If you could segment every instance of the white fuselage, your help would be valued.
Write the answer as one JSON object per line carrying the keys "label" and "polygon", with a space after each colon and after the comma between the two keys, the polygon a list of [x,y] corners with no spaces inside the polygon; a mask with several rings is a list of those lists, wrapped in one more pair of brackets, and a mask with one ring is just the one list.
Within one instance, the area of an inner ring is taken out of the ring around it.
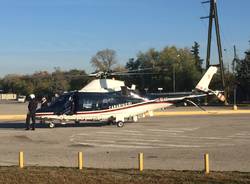
{"label": "white fuselage", "polygon": [[104,109],[106,110],[86,111],[77,111],[76,114],[72,115],[54,115],[53,112],[36,113],[37,118],[40,119],[51,120],[72,121],[105,121],[109,119],[110,117],[114,117],[117,121],[124,121],[129,118],[132,117],[143,115],[148,112],[168,107],[172,105],[172,103],[167,102],[163,101],[149,100],[150,101],[145,101],[140,103],[123,106],[123,105],[119,106],[118,104],[115,108]]}

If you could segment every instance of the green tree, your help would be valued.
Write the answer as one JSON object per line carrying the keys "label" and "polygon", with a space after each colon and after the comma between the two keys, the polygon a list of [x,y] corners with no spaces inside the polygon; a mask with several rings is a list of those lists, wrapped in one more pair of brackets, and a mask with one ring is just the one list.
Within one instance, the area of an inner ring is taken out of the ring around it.
{"label": "green tree", "polygon": [[250,50],[249,50],[245,52],[245,58],[241,60],[238,61],[236,67],[236,78],[238,86],[237,87],[237,92],[239,100],[244,101],[250,101]]}
{"label": "green tree", "polygon": [[[130,70],[140,69],[147,68],[152,68],[152,72],[155,75],[148,75],[134,76],[130,78],[130,81],[140,86],[140,90],[145,90],[143,89],[148,87],[149,91],[156,91],[160,87],[164,88],[164,91],[172,92],[175,85],[176,91],[189,91],[194,88],[195,85],[200,78],[201,74],[196,67],[194,58],[190,50],[186,48],[182,49],[179,49],[174,46],[169,47],[165,47],[162,51],[158,51],[154,49],[150,49],[144,53],[143,52],[139,52],[136,59],[130,59],[126,65],[126,68]],[[144,71],[138,72],[143,73]]]}
{"label": "green tree", "polygon": [[64,75],[64,72],[59,69],[61,68],[56,68],[56,70],[52,73],[51,78],[52,76],[52,86],[51,86],[53,90],[53,92],[58,93],[59,93],[59,94],[69,90],[69,83],[66,79]]}
{"label": "green tree", "polygon": [[202,67],[203,59],[201,59],[199,53],[201,52],[199,51],[200,45],[195,41],[193,46],[192,47],[191,51],[194,57],[196,67],[198,68],[196,69],[202,73],[203,69],[202,71]]}
{"label": "green tree", "polygon": [[0,78],[0,90],[3,90],[3,79]]}
{"label": "green tree", "polygon": [[8,75],[4,77],[3,82],[3,89],[5,92],[9,92],[14,93],[21,94],[25,93],[25,90],[26,84],[24,80],[22,80],[22,77],[18,75]]}
{"label": "green tree", "polygon": [[95,71],[111,71],[113,66],[117,63],[116,52],[113,50],[109,49],[105,49],[100,51],[99,51],[91,58],[91,62],[92,66],[97,70]]}
{"label": "green tree", "polygon": [[1,81],[2,86],[3,90],[7,92],[11,92],[19,94],[26,95],[33,93],[35,93],[38,98],[42,97],[43,96],[51,97],[52,96],[56,93],[61,93],[65,91],[72,90],[77,90],[82,88],[87,83],[89,78],[86,75],[85,71],[81,70],[79,70],[61,71],[59,68],[55,68],[55,71],[51,73],[46,72],[48,71],[43,71],[37,72],[31,75],[8,75],[4,77]]}
{"label": "green tree", "polygon": [[71,91],[75,90],[79,90],[83,88],[90,80],[90,78],[88,78],[86,73],[84,72],[86,71],[80,70],[72,69],[74,70],[71,70],[65,73],[65,75],[67,79],[69,82],[69,86],[70,86],[69,90]]}
{"label": "green tree", "polygon": [[126,67],[129,71],[138,70],[141,66],[141,62],[137,59],[135,60],[134,58],[130,58],[128,62],[126,64],[125,69]]}

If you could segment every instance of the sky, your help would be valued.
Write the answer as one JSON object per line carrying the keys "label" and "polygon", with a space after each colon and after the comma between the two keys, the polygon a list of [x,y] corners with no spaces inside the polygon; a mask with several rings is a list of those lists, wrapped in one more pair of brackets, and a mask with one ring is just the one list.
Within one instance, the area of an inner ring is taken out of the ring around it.
{"label": "sky", "polygon": [[[179,48],[187,47],[190,48],[196,40],[200,45],[201,58],[206,59],[207,32],[208,20],[200,20],[200,16],[207,16],[209,13],[209,4],[202,5],[200,0],[0,0],[0,77],[10,74],[29,74],[39,71],[53,71],[56,66],[63,70],[76,69],[86,70],[88,72],[95,71],[90,64],[91,57],[100,50],[108,48],[116,51],[119,63],[123,65],[127,62],[129,58],[134,58],[139,51],[145,51],[152,47],[160,50],[167,46],[175,45]],[[239,57],[244,57],[244,51],[250,48],[249,42],[250,38],[250,13],[249,9],[250,5],[250,0],[217,0],[224,60],[226,64],[233,60],[233,45],[236,45]],[[217,62],[216,41],[214,36],[213,39],[212,62]]]}

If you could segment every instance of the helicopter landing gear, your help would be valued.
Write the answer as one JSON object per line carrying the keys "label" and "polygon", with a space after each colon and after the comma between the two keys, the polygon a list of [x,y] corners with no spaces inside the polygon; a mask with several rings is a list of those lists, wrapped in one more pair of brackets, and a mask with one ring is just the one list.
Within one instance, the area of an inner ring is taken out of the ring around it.
{"label": "helicopter landing gear", "polygon": [[136,122],[138,121],[138,116],[133,116],[133,121]]}
{"label": "helicopter landing gear", "polygon": [[150,117],[153,117],[154,116],[154,112],[152,111],[150,111],[148,112]]}
{"label": "helicopter landing gear", "polygon": [[124,125],[124,118],[119,118],[119,119],[116,117],[110,116],[112,117],[108,118],[108,122],[107,120],[108,125],[117,125],[117,127],[123,127]]}
{"label": "helicopter landing gear", "polygon": [[49,128],[54,128],[55,126],[56,125],[52,122],[49,123]]}
{"label": "helicopter landing gear", "polygon": [[75,124],[78,125],[80,124],[80,121],[75,121]]}
{"label": "helicopter landing gear", "polygon": [[108,125],[115,125],[116,124],[115,119],[112,115],[109,119],[108,117],[108,122],[107,120]]}
{"label": "helicopter landing gear", "polygon": [[121,128],[122,127],[124,126],[124,122],[122,121],[118,121],[117,123],[117,127]]}

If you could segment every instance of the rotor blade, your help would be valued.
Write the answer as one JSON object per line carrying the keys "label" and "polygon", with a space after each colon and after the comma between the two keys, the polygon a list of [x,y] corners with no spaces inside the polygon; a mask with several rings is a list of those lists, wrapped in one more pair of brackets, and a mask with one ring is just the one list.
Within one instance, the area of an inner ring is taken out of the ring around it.
{"label": "rotor blade", "polygon": [[89,74],[86,76],[93,77],[94,77],[98,75],[97,73],[93,74]]}
{"label": "rotor blade", "polygon": [[134,70],[128,70],[128,72],[137,72],[149,70],[153,70],[153,68],[151,67],[149,68],[141,68]]}
{"label": "rotor blade", "polygon": [[113,72],[110,74],[114,74],[127,73],[133,73],[142,71],[153,70],[153,68],[141,68],[143,69],[130,70],[118,72]]}
{"label": "rotor blade", "polygon": [[121,73],[117,74],[110,74],[113,76],[123,76],[136,75],[151,75],[160,74],[158,73]]}

